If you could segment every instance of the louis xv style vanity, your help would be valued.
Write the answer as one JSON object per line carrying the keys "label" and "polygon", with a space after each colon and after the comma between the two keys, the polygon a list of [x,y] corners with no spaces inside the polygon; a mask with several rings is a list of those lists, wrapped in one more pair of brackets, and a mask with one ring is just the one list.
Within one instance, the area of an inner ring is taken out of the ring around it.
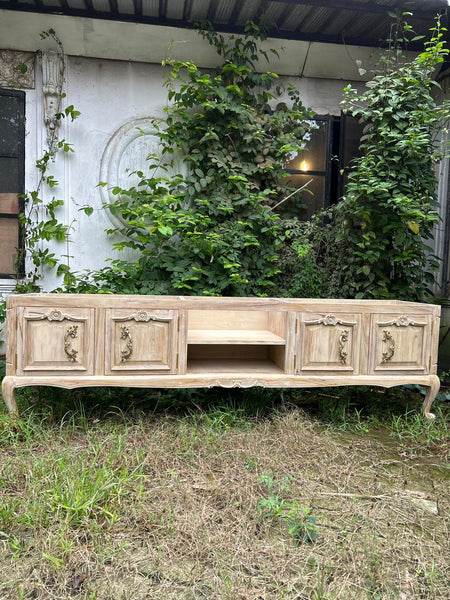
{"label": "louis xv style vanity", "polygon": [[439,388],[439,380],[436,374],[440,307],[433,305],[395,301],[157,296],[41,294],[11,295],[7,300],[7,371],[2,383],[2,394],[11,415],[17,414],[15,391],[18,387],[45,385],[67,388],[94,386],[117,386],[154,388],[225,387],[306,387],[360,385],[392,386],[417,383],[428,388],[422,410],[428,418],[433,418],[430,408]]}

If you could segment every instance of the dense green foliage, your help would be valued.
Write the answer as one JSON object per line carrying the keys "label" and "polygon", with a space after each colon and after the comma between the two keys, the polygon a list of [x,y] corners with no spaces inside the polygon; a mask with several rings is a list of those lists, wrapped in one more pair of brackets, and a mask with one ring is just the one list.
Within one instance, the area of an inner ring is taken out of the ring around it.
{"label": "dense green foliage", "polygon": [[280,271],[276,278],[277,296],[288,297],[354,298],[354,258],[350,251],[345,234],[349,222],[341,202],[314,215],[309,221],[303,222],[297,219],[283,220],[282,225],[282,244],[279,254],[278,263]]}
{"label": "dense green foliage", "polygon": [[[365,134],[360,145],[364,155],[355,164],[350,174],[346,198],[341,207],[349,218],[349,225],[345,232],[351,255],[354,259],[353,275],[356,297],[389,297],[415,300],[424,298],[434,277],[438,262],[430,253],[427,241],[431,239],[437,216],[437,183],[433,167],[438,158],[436,136],[439,129],[450,118],[450,102],[438,106],[432,95],[433,76],[449,51],[444,48],[439,23],[431,40],[425,43],[423,52],[410,62],[403,62],[399,59],[396,45],[386,53],[384,70],[373,78],[367,90],[360,95],[349,85],[346,89],[346,105],[365,125]],[[408,35],[409,27],[403,24],[403,36]]]}
{"label": "dense green foliage", "polygon": [[[69,286],[73,280],[73,276],[65,260],[66,256],[57,256],[56,252],[50,250],[49,244],[53,242],[66,243],[71,233],[71,226],[60,221],[58,213],[64,205],[64,201],[53,194],[59,183],[52,174],[51,169],[58,153],[68,154],[73,152],[72,145],[65,140],[58,140],[58,128],[53,128],[48,145],[41,157],[36,160],[35,165],[38,176],[38,182],[36,188],[23,194],[24,211],[19,215],[22,239],[22,244],[18,251],[16,264],[17,272],[15,292],[20,293],[40,292],[40,284],[46,270],[56,269],[58,275],[62,275],[64,285]],[[54,117],[59,121],[69,119],[71,123],[80,116],[80,112],[76,110],[73,105],[61,106],[66,96],[62,91],[66,61],[62,60],[62,71],[59,86],[57,91],[58,101],[57,111]],[[41,39],[49,39],[57,45],[59,55],[64,58],[64,49],[61,41],[52,28],[40,34]],[[52,195],[50,200],[44,200],[44,189]],[[26,258],[29,259],[25,271],[25,278],[23,278],[22,266],[26,264]],[[26,65],[18,65],[22,67],[26,69]]]}
{"label": "dense green foliage", "polygon": [[[125,234],[123,240],[115,245],[116,249],[133,248],[138,256],[137,261],[115,260],[106,268],[89,276],[88,281],[77,288],[82,290],[99,289],[140,293],[179,293],[223,295],[267,295],[278,270],[277,255],[282,243],[280,236],[280,218],[272,208],[293,191],[285,185],[283,164],[288,156],[304,148],[310,113],[303,107],[297,90],[280,84],[276,73],[256,73],[254,63],[263,54],[257,44],[264,36],[251,22],[243,38],[231,36],[226,42],[225,37],[207,29],[201,32],[224,61],[215,72],[206,72],[190,62],[173,61],[165,82],[169,100],[164,121],[154,121],[162,156],[151,156],[147,171],[138,171],[139,183],[128,190],[114,188],[115,201],[105,207],[121,219],[124,225],[109,232]],[[186,174],[171,174],[169,157],[176,153],[182,153]]]}
{"label": "dense green foliage", "polygon": [[436,137],[450,117],[450,103],[438,105],[432,94],[433,86],[439,87],[433,76],[449,51],[444,48],[439,21],[430,41],[424,43],[424,51],[411,61],[406,60],[400,48],[414,35],[409,26],[400,20],[393,25],[393,35],[383,59],[382,68],[367,85],[367,89],[360,94],[349,85],[345,90],[344,106],[366,126],[360,146],[363,155],[352,164],[345,196],[337,205],[314,216],[308,223],[300,224],[294,222],[282,248],[280,270],[277,283],[283,294],[289,295],[289,290],[299,296],[389,298],[408,300],[423,300],[428,296],[439,263],[428,247],[437,218],[437,184],[434,167],[441,157]]}

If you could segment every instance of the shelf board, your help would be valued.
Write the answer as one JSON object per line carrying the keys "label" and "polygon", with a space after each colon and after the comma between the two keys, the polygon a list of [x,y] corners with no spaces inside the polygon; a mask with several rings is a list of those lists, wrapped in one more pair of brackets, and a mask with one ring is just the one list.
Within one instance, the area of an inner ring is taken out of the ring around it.
{"label": "shelf board", "polygon": [[285,345],[287,340],[268,330],[232,330],[228,329],[224,330],[204,330],[196,329],[188,331],[188,344],[213,344],[220,345],[231,344],[254,345]]}
{"label": "shelf board", "polygon": [[268,360],[247,360],[225,359],[199,359],[197,360],[188,360],[187,367],[187,374],[192,373],[207,373],[210,375],[217,373],[239,373],[237,374],[248,373],[281,374],[285,372],[272,362]]}

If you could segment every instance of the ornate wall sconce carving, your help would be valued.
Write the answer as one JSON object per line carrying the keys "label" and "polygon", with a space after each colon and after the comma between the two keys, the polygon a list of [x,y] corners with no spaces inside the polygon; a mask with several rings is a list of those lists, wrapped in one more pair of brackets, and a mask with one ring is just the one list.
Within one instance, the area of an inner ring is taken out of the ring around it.
{"label": "ornate wall sconce carving", "polygon": [[44,120],[47,132],[47,141],[50,151],[55,151],[58,139],[59,120],[57,116],[60,111],[62,83],[63,85],[64,58],[60,53],[53,51],[42,53],[42,74],[43,78],[42,85],[44,100]]}

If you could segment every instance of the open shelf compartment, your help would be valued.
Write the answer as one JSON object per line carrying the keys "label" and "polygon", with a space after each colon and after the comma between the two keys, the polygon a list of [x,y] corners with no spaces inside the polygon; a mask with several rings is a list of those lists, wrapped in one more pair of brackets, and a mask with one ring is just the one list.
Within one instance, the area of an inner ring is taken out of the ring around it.
{"label": "open shelf compartment", "polygon": [[283,373],[285,362],[285,347],[278,345],[256,345],[207,344],[203,345],[188,345],[187,373]]}
{"label": "open shelf compartment", "polygon": [[188,334],[188,344],[214,345],[219,342],[223,345],[229,344],[233,345],[237,344],[250,345],[263,345],[267,344],[278,345],[284,345],[286,342],[284,338],[268,330],[202,330],[190,330]]}
{"label": "open shelf compartment", "polygon": [[239,311],[225,310],[212,311],[204,310],[190,310],[188,318],[188,345],[194,345],[199,344],[224,345],[228,344],[233,345],[239,344],[248,345],[286,345],[286,313],[278,311],[255,311],[243,310]]}
{"label": "open shelf compartment", "polygon": [[188,326],[187,373],[283,373],[285,369],[286,351],[285,352],[287,318],[286,313],[281,311],[232,310],[190,310],[188,316]]}

